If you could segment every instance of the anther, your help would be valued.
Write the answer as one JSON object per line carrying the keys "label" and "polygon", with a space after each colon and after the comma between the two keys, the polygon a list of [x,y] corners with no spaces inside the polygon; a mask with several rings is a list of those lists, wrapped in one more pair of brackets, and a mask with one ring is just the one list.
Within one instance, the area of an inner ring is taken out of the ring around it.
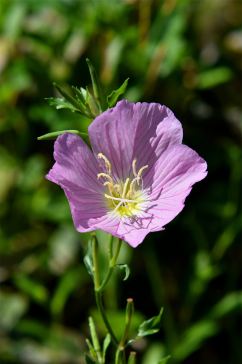
{"label": "anther", "polygon": [[136,167],[137,160],[135,158],[132,163],[132,167],[133,175],[136,177],[137,176]]}
{"label": "anther", "polygon": [[103,173],[99,173],[98,175],[97,173],[97,178],[100,179],[102,177],[106,178],[112,185],[113,183],[113,179],[112,178],[109,174]]}
{"label": "anther", "polygon": [[142,174],[144,170],[148,168],[148,165],[144,165],[146,166],[141,167],[138,172],[137,174],[137,178],[140,179]]}
{"label": "anther", "polygon": [[112,182],[106,181],[103,185],[108,187],[108,189],[111,195],[114,193],[113,188],[114,186]]}
{"label": "anther", "polygon": [[100,153],[99,152],[97,156],[99,159],[103,159],[105,164],[106,169],[109,175],[110,173],[111,175],[111,164],[110,162],[104,154]]}

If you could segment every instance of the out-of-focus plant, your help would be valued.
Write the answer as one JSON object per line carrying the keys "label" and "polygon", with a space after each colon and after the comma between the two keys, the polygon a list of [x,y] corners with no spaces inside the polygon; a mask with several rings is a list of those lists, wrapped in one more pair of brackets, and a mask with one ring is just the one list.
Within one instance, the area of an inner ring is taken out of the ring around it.
{"label": "out-of-focus plant", "polygon": [[[142,339],[137,348],[139,362],[155,364],[161,356],[172,355],[170,362],[185,363],[241,363],[240,334],[241,287],[240,280],[241,258],[241,144],[242,136],[241,81],[241,3],[236,0],[220,1],[127,1],[25,0],[1,0],[0,5],[0,206],[0,276],[1,282],[0,361],[4,363],[80,362],[85,343],[83,337],[88,331],[86,324],[88,315],[92,314],[100,328],[99,318],[93,306],[93,299],[84,293],[90,290],[88,276],[81,264],[86,238],[74,232],[65,198],[43,180],[43,175],[50,166],[51,142],[37,142],[36,138],[40,135],[70,128],[83,132],[89,123],[88,118],[63,110],[59,111],[49,107],[44,98],[58,96],[52,85],[53,79],[59,84],[90,84],[83,59],[87,57],[93,59],[102,83],[110,92],[131,75],[127,99],[134,101],[141,100],[161,102],[176,110],[185,130],[185,142],[198,150],[209,163],[209,178],[193,193],[192,202],[181,217],[173,222],[162,235],[156,234],[133,256],[131,251],[123,249],[121,260],[129,261],[133,273],[123,287],[139,303],[135,308],[140,320],[157,312],[163,304],[165,311],[162,330],[152,339]],[[120,320],[119,308],[124,295],[122,287],[118,289],[114,279],[107,288],[104,299],[109,313],[118,327]],[[100,336],[105,332],[101,327]],[[146,351],[148,341],[150,350]]]}

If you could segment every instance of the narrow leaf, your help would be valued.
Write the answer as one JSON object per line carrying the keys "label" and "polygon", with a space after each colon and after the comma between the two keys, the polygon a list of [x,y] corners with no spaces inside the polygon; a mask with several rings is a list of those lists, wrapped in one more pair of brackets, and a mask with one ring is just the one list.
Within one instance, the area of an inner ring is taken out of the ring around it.
{"label": "narrow leaf", "polygon": [[103,345],[102,353],[103,359],[104,364],[105,362],[106,352],[111,342],[111,338],[110,334],[107,334],[104,340]]}
{"label": "narrow leaf", "polygon": [[85,354],[85,360],[86,364],[98,364],[98,362],[91,358],[89,355]]}
{"label": "narrow leaf", "polygon": [[100,355],[100,345],[96,330],[96,329],[93,318],[90,315],[89,320],[89,327],[91,335],[93,345],[95,352],[97,355],[98,358]]}
{"label": "narrow leaf", "polygon": [[158,315],[153,317],[150,319],[145,321],[139,326],[138,333],[138,337],[143,337],[149,335],[151,335],[157,333],[160,329],[161,317],[163,312],[163,308],[162,307]]}
{"label": "narrow leaf", "polygon": [[107,102],[109,107],[113,107],[117,102],[118,98],[125,93],[128,83],[129,79],[128,77],[118,89],[111,92],[112,93],[107,96]]}
{"label": "narrow leaf", "polygon": [[123,279],[124,281],[127,280],[130,274],[130,269],[128,265],[126,264],[117,264],[116,267],[120,269],[120,270],[124,272],[124,277]]}
{"label": "narrow leaf", "polygon": [[79,107],[78,103],[73,96],[72,96],[70,91],[65,87],[65,88],[58,85],[59,84],[53,83],[54,86],[64,98],[68,101],[73,105],[78,108]]}
{"label": "narrow leaf", "polygon": [[83,103],[83,97],[81,97],[80,92],[77,96],[77,88],[73,87],[70,89],[62,87],[54,83],[54,85],[59,92],[64,98],[65,99],[59,98],[52,98],[50,102],[52,107],[53,106],[54,106],[59,109],[64,108],[71,110],[73,112],[77,112],[81,114],[90,118],[92,118],[87,108],[85,101],[85,99]]}
{"label": "narrow leaf", "polygon": [[73,86],[72,87],[72,88],[75,94],[78,99],[79,100],[84,104],[86,104],[87,98],[87,91],[83,88],[82,87],[80,88]]}
{"label": "narrow leaf", "polygon": [[[94,96],[94,97],[98,103],[101,108],[103,108],[100,106],[104,106],[103,104],[102,95],[102,91],[100,87],[98,79],[96,73],[95,69],[89,59],[87,57],[86,61],[89,69],[89,72],[91,77],[92,85]],[[99,110],[100,112],[102,111],[100,110]]]}
{"label": "narrow leaf", "polygon": [[62,109],[67,109],[73,112],[78,112],[79,110],[69,102],[67,101],[63,98],[46,98],[50,106],[54,106],[57,110]]}
{"label": "narrow leaf", "polygon": [[49,140],[57,138],[58,136],[63,134],[66,133],[76,134],[82,137],[84,138],[82,139],[88,139],[88,134],[83,132],[81,132],[77,130],[61,130],[63,131],[58,131],[45,134],[37,138],[39,140]]}
{"label": "narrow leaf", "polygon": [[86,256],[85,254],[83,261],[84,259],[84,263],[86,267],[87,271],[89,274],[89,275],[93,276],[93,262],[92,255],[91,238],[88,243],[88,246]]}
{"label": "narrow leaf", "polygon": [[157,364],[166,364],[171,357],[169,354],[168,356],[167,356],[160,360]]}
{"label": "narrow leaf", "polygon": [[97,360],[95,359],[96,357],[96,353],[94,348],[92,344],[89,339],[86,339],[86,342],[89,350],[90,356],[94,359],[92,360]]}

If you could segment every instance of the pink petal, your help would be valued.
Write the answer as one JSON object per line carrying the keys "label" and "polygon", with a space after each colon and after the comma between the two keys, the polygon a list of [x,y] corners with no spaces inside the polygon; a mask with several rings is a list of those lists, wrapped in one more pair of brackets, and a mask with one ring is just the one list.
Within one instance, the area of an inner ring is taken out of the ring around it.
{"label": "pink petal", "polygon": [[121,100],[115,107],[104,112],[95,119],[89,127],[89,133],[93,150],[96,155],[101,152],[110,160],[114,176],[118,179],[125,180],[131,171],[133,159],[137,159],[137,169],[156,160],[159,155],[170,145],[182,142],[182,128],[180,123],[168,108],[155,103],[130,103],[125,100]]}
{"label": "pink petal", "polygon": [[170,221],[183,209],[185,199],[190,192],[193,184],[205,178],[207,174],[207,164],[194,150],[184,145],[175,145],[168,148],[157,161],[157,162],[144,178],[144,185],[147,187],[152,186],[150,197],[151,201],[149,212],[153,217],[152,222],[152,231],[158,230]]}
{"label": "pink petal", "polygon": [[56,162],[53,167],[46,176],[47,179],[64,187],[70,188],[80,187],[85,188],[90,191],[99,192],[103,192],[103,186],[97,178],[97,175],[99,171],[99,167],[96,159],[91,151],[79,136],[69,133],[65,133],[57,138],[54,145],[54,157]]}
{"label": "pink petal", "polygon": [[90,224],[90,219],[96,219],[106,214],[107,210],[103,195],[103,185],[97,180],[98,166],[96,159],[93,154],[81,138],[75,135],[66,133],[57,138],[55,145],[54,155],[56,162],[46,177],[49,180],[61,186],[65,193],[69,203],[74,223],[77,230],[81,232],[94,230]]}
{"label": "pink petal", "polygon": [[133,221],[128,218],[121,218],[111,213],[109,213],[104,216],[98,219],[90,220],[90,223],[94,229],[100,229],[117,237],[125,241],[131,246],[135,248],[143,241],[145,237],[149,232],[148,225],[150,225],[151,221],[150,217],[146,215],[143,219],[142,223],[140,218],[138,222]]}

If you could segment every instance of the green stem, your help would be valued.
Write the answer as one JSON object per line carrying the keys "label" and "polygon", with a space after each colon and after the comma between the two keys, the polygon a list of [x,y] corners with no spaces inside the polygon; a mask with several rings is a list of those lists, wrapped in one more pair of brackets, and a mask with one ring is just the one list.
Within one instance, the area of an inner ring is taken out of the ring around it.
{"label": "green stem", "polygon": [[[122,243],[122,241],[123,240],[119,239],[116,251],[114,255],[111,258],[109,262],[109,265],[107,273],[102,283],[99,287],[98,289],[101,293],[103,291],[109,281],[114,269],[119,255]],[[110,246],[110,255],[112,255],[112,241],[111,239]]]}
{"label": "green stem", "polygon": [[99,291],[95,291],[95,295],[96,301],[97,306],[102,318],[107,330],[108,331],[115,346],[118,346],[118,341],[111,327],[106,315],[103,305],[102,300],[102,296],[100,292]]}
{"label": "green stem", "polygon": [[[107,330],[109,333],[113,342],[114,342],[115,346],[118,347],[118,341],[112,329],[108,320],[103,306],[102,297],[102,292],[110,277],[113,269],[109,272],[108,273],[105,280],[104,281],[105,284],[100,285],[99,269],[98,262],[98,244],[96,236],[94,236],[93,239],[92,249],[93,259],[93,271],[94,281],[95,295],[97,307],[100,313]],[[110,261],[109,271],[110,271],[110,266],[114,266],[118,257],[121,245],[121,241],[119,241],[118,247],[115,255]]]}
{"label": "green stem", "polygon": [[[126,362],[125,352],[126,342],[128,338],[132,318],[134,310],[133,300],[134,299],[130,298],[128,299],[127,300],[126,310],[125,327],[124,332],[117,349],[116,354],[117,360],[119,360],[120,355],[122,355],[122,363],[126,363]],[[116,362],[119,363],[118,361]]]}
{"label": "green stem", "polygon": [[[115,360],[115,364],[126,364],[126,359],[124,349],[123,347],[121,351],[121,348],[119,349],[116,351]],[[121,359],[121,363],[120,361]]]}

